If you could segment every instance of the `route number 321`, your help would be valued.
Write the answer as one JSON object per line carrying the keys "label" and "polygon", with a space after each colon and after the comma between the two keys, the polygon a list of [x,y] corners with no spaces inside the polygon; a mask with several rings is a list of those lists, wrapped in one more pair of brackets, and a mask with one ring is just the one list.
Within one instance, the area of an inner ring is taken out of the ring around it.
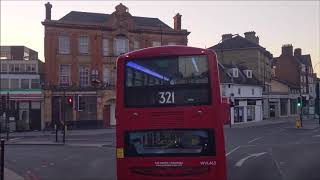
{"label": "route number 321", "polygon": [[159,97],[159,103],[162,104],[170,104],[175,103],[174,91],[173,93],[173,91],[169,92],[171,91],[166,91],[164,92],[160,92],[158,93]]}

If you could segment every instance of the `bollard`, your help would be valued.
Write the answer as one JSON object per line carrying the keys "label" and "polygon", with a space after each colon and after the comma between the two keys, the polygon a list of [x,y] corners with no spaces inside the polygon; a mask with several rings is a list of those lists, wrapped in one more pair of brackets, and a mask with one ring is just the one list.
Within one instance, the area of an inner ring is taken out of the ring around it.
{"label": "bollard", "polygon": [[5,140],[1,139],[1,165],[0,163],[1,168],[0,166],[1,170],[0,169],[1,172],[1,180],[4,180],[4,150],[5,152],[4,145],[4,141]]}
{"label": "bollard", "polygon": [[301,123],[300,119],[297,118],[296,121],[296,128],[300,128],[301,127]]}

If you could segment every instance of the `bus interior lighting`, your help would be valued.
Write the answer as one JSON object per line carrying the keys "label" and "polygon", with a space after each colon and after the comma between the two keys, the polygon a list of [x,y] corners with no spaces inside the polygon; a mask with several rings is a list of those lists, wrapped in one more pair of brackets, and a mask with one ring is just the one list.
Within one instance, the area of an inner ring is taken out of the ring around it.
{"label": "bus interior lighting", "polygon": [[132,62],[128,62],[127,65],[129,67],[133,68],[137,70],[139,70],[145,73],[164,80],[166,81],[170,81],[168,80],[170,79],[160,74],[149,69],[137,64]]}

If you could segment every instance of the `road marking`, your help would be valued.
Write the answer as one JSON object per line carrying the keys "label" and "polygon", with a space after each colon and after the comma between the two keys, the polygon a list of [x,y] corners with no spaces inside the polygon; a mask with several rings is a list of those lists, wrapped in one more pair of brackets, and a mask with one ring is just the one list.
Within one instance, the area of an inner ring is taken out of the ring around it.
{"label": "road marking", "polygon": [[230,155],[232,153],[241,147],[242,146],[239,146],[235,148],[226,154],[226,156]]}
{"label": "road marking", "polygon": [[253,142],[263,138],[264,137],[260,137],[256,138],[250,141],[248,141],[249,144]]}
{"label": "road marking", "polygon": [[15,141],[21,139],[23,139],[23,137],[16,137],[18,138],[13,138],[8,141]]}
{"label": "road marking", "polygon": [[314,135],[311,137],[320,137],[320,135]]}
{"label": "road marking", "polygon": [[255,157],[256,158],[263,155],[267,153],[268,152],[262,152],[260,153],[250,154],[250,155],[243,158],[236,163],[235,166],[240,167],[244,164],[245,161],[252,157]]}

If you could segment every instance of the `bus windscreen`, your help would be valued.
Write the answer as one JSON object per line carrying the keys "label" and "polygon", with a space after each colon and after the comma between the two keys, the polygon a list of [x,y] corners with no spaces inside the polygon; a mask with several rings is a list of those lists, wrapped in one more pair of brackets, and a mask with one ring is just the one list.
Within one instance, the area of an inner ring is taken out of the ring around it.
{"label": "bus windscreen", "polygon": [[211,156],[215,155],[215,146],[213,130],[211,129],[173,129],[165,130],[146,130],[138,131],[126,132],[125,137],[125,156],[200,156]]}
{"label": "bus windscreen", "polygon": [[134,59],[126,61],[125,72],[125,103],[126,107],[142,107],[159,106],[182,105],[206,105],[211,103],[209,82],[208,61],[206,55],[196,55],[192,56],[157,57],[146,59]]}

